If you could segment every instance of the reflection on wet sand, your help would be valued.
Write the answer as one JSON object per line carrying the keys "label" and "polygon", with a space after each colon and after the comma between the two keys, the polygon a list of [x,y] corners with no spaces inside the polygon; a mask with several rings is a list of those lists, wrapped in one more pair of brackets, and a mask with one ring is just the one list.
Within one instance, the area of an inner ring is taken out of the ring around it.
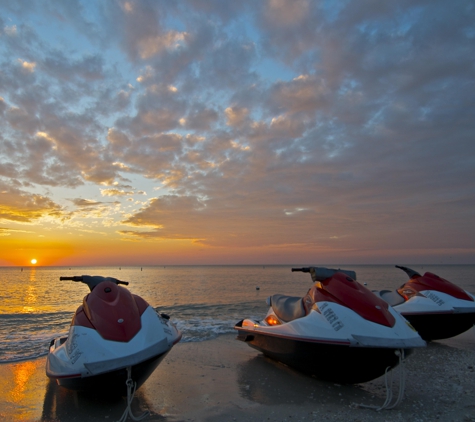
{"label": "reflection on wet sand", "polygon": [[345,403],[352,402],[358,403],[371,401],[375,400],[374,393],[366,391],[365,384],[349,385],[341,385],[329,382],[321,381],[315,378],[308,376],[260,354],[239,365],[237,369],[237,380],[241,396],[254,402],[265,405],[300,404],[310,402],[315,405],[324,404],[339,404],[345,397]]}
{"label": "reflection on wet sand", "polygon": [[15,365],[13,373],[14,379],[14,388],[7,393],[12,401],[16,403],[19,403],[25,400],[28,393],[28,384],[31,377],[35,371],[37,365],[33,362],[27,361]]}
{"label": "reflection on wet sand", "polygon": [[[114,397],[91,395],[84,392],[73,391],[59,386],[54,381],[49,381],[45,393],[42,413],[40,421],[60,421],[64,422],[73,421],[99,421],[110,420],[112,421],[120,419],[126,407],[126,398],[122,397]],[[145,410],[150,410],[150,416],[145,419],[146,421],[165,420],[162,416],[153,412],[143,392],[139,389],[136,393],[131,406],[133,414],[137,416],[141,415]]]}
{"label": "reflection on wet sand", "polygon": [[[120,397],[107,397],[107,395],[89,395],[85,393],[72,391],[58,385],[47,377],[45,373],[45,357],[32,361],[25,361],[0,366],[0,420],[11,421],[34,421],[53,422],[90,421],[119,420],[126,408],[126,398]],[[150,421],[164,421],[165,418],[153,410],[153,406],[147,398],[147,391],[143,386],[136,392],[131,406],[133,415],[138,416],[147,410],[151,413],[145,420]]]}
{"label": "reflection on wet sand", "polygon": [[9,415],[7,420],[17,421],[21,421],[33,419],[36,414],[35,409],[37,402],[37,388],[41,383],[44,374],[38,369],[42,367],[42,361],[25,361],[12,364],[8,366],[2,366],[0,380],[0,390],[2,394],[0,402],[0,419],[4,416],[4,412],[9,409],[16,409],[13,413]]}

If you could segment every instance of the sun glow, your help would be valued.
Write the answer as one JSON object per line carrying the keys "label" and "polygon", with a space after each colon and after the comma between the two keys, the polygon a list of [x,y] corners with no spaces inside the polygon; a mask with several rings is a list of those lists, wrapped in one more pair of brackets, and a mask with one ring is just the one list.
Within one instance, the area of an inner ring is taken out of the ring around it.
{"label": "sun glow", "polygon": [[33,265],[37,264],[37,260],[35,259],[33,259],[30,261],[32,265]]}

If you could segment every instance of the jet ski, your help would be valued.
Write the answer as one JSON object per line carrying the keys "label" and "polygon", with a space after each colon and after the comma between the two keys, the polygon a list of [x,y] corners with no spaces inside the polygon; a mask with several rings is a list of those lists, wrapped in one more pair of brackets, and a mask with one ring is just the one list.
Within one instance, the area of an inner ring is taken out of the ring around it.
{"label": "jet ski", "polygon": [[260,321],[245,319],[237,323],[234,328],[238,331],[237,339],[247,343],[251,347],[261,352],[266,356],[320,379],[343,384],[353,384],[366,382],[383,375],[402,361],[413,349],[427,345],[405,319],[384,301],[376,296],[368,289],[356,281],[356,274],[352,271],[331,269],[322,267],[292,268],[292,271],[310,272],[314,285],[303,298],[276,294],[268,298],[267,302],[270,307],[264,319]]}
{"label": "jet ski", "polygon": [[405,271],[410,280],[396,290],[389,290],[373,291],[376,295],[384,300],[408,320],[419,333],[421,337],[427,341],[449,338],[461,334],[475,325],[475,296],[447,280],[440,277],[433,273],[427,272],[423,275],[407,267],[401,266],[395,266]]}
{"label": "jet ski", "polygon": [[133,392],[143,384],[176,343],[180,342],[181,334],[166,314],[159,314],[141,297],[133,294],[122,286],[129,283],[112,278],[83,275],[72,277],[60,277],[60,280],[69,280],[86,284],[90,290],[73,316],[68,336],[56,338],[51,341],[46,363],[46,375],[60,385],[69,389],[112,395],[129,395],[133,384]]}

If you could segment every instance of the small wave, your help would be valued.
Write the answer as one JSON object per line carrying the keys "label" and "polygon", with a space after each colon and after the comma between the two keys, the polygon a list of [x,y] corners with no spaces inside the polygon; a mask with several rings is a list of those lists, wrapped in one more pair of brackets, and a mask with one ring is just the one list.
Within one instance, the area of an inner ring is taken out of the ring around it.
{"label": "small wave", "polygon": [[26,354],[20,354],[15,356],[7,357],[3,358],[2,356],[0,359],[0,364],[4,364],[13,363],[30,360],[34,360],[41,357],[45,356],[49,353],[46,351],[42,353],[40,352],[36,354],[24,355]]}
{"label": "small wave", "polygon": [[223,320],[207,319],[193,318],[195,319],[183,320],[178,319],[174,321],[177,327],[183,333],[182,342],[198,342],[215,338],[220,335],[234,332],[234,328],[235,320]]}
{"label": "small wave", "polygon": [[4,314],[0,315],[0,363],[8,363],[38,358],[47,354],[50,342],[54,338],[67,332],[71,319],[71,313],[61,312],[59,313],[33,314]]}
{"label": "small wave", "polygon": [[34,334],[23,332],[18,332],[5,337],[2,342],[0,348],[0,363],[8,363],[26,360],[35,359],[39,357],[44,356],[48,353],[49,344],[53,338],[67,334],[64,332],[43,332]]}
{"label": "small wave", "polygon": [[[51,340],[59,336],[67,335],[72,316],[72,312],[60,312],[56,313],[32,314],[0,314],[0,363],[7,363],[38,358],[47,354]],[[234,303],[213,305],[209,304],[200,304],[159,307],[157,311],[170,314],[171,320],[183,334],[182,342],[199,342],[213,339],[221,335],[235,332],[234,325],[243,318],[255,318],[251,315],[264,315],[265,309],[260,301],[256,302],[251,301],[246,303]]]}
{"label": "small wave", "polygon": [[[183,334],[182,342],[199,342],[213,339],[221,335],[228,334],[236,332],[234,328],[235,324],[243,318],[238,316],[227,319],[206,318],[194,318],[184,319],[180,318],[176,319],[172,319],[172,321]],[[250,315],[246,315],[245,318],[258,319],[257,317]]]}
{"label": "small wave", "polygon": [[199,342],[213,339],[221,335],[235,332],[234,327],[236,323],[244,318],[252,317],[252,315],[264,315],[266,311],[266,306],[261,299],[258,301],[251,301],[244,303],[233,303],[215,304],[203,303],[162,307],[158,307],[156,311],[165,313],[169,315],[171,320],[183,334],[181,342]]}

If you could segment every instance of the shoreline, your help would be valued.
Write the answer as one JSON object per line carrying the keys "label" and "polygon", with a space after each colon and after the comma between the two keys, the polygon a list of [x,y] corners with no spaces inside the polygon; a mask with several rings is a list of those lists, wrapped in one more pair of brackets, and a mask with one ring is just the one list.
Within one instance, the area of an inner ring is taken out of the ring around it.
{"label": "shoreline", "polygon": [[[138,416],[147,409],[151,413],[143,421],[297,421],[311,421],[323,418],[329,421],[404,421],[408,420],[431,421],[438,420],[475,421],[475,327],[456,338],[429,343],[427,348],[415,350],[406,360],[405,396],[402,402],[392,410],[377,412],[371,409],[359,408],[357,404],[381,406],[385,399],[384,377],[359,385],[339,385],[314,379],[271,360],[242,342],[236,341],[234,334],[222,335],[212,340],[177,344],[136,394],[132,404],[133,415]],[[34,360],[0,364],[0,383],[3,393],[0,399],[0,419],[8,421],[114,421],[120,418],[126,406],[125,399],[107,400],[66,390],[49,381],[45,374],[45,356]],[[397,397],[398,379],[395,372],[393,394]]]}

